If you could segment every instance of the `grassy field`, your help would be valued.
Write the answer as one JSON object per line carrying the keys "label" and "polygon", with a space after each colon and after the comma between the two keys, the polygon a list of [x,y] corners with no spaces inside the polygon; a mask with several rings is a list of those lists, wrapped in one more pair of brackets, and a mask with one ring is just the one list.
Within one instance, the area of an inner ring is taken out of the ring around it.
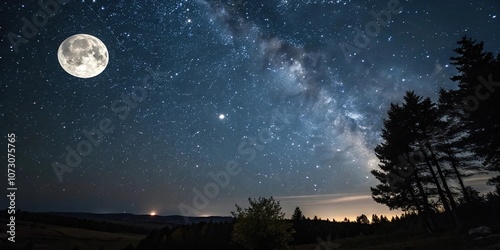
{"label": "grassy field", "polygon": [[500,249],[500,235],[497,235],[486,238],[478,239],[473,239],[469,237],[462,237],[451,234],[438,234],[432,237],[425,235],[418,234],[414,235],[408,234],[394,234],[390,235],[363,236],[335,241],[331,241],[330,244],[324,239],[323,243],[295,246],[289,248],[292,250],[322,250],[345,249],[370,249],[374,250],[399,249],[424,249],[428,250],[437,249],[455,249],[459,250],[488,249]]}
{"label": "grassy field", "polygon": [[48,250],[69,250],[73,249],[88,250],[122,250],[131,243],[134,247],[145,237],[145,235],[118,233],[110,233],[83,229],[59,226],[38,223],[18,221],[16,224],[16,243],[0,243],[0,249],[29,249],[27,244],[33,244],[33,249]]}
{"label": "grassy field", "polygon": [[[18,221],[16,227],[16,243],[0,243],[0,249],[12,249],[69,250],[75,249],[84,250],[121,250],[130,244],[135,247],[146,235],[119,233],[112,233],[89,230],[38,223]],[[437,249],[457,249],[461,250],[486,249],[500,249],[500,235],[496,235],[480,239],[475,239],[465,236],[457,236],[456,234],[446,233],[437,234],[431,237],[424,234],[416,234],[403,233],[399,234],[378,235],[370,236],[362,236],[329,242],[325,238],[321,243],[296,246],[292,246],[290,250],[322,250],[345,249],[371,249],[375,250],[398,249],[424,249],[428,250]],[[28,248],[28,244],[32,244],[32,248]]]}

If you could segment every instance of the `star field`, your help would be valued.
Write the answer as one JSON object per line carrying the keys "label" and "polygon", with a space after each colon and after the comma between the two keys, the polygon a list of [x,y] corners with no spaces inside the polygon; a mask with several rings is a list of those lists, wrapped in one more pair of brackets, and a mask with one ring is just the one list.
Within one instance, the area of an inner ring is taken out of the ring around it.
{"label": "star field", "polygon": [[[23,15],[29,18],[42,8],[32,1],[4,2],[1,6],[1,50],[0,129],[3,136],[14,131],[18,137],[18,158],[19,206],[27,210],[149,213],[152,209],[159,214],[180,214],[178,206],[182,203],[192,206],[193,188],[200,190],[214,180],[208,175],[225,170],[229,161],[237,161],[242,172],[230,176],[228,187],[223,187],[197,215],[213,214],[228,215],[236,203],[249,197],[268,196],[282,197],[288,215],[297,204],[308,215],[334,216],[326,210],[341,210],[339,203],[330,208],[314,207],[317,197],[336,195],[364,197],[359,209],[371,213],[370,207],[380,209],[369,196],[369,187],[377,182],[369,172],[379,163],[372,149],[380,142],[382,123],[390,103],[399,101],[407,89],[435,99],[440,88],[454,87],[449,77],[457,71],[448,63],[458,40],[463,34],[485,42],[485,50],[492,51],[498,43],[500,4],[495,1],[435,1],[431,3],[400,0],[387,24],[360,49],[343,51],[341,44],[356,45],[356,28],[363,30],[374,18],[371,13],[386,10],[390,1],[294,0],[250,1],[237,0],[127,1],[84,1],[69,1],[26,43],[14,48],[8,38],[8,32],[21,33]],[[109,51],[110,63],[101,75],[88,79],[78,79],[64,72],[57,62],[57,48],[64,39],[78,33],[92,34],[104,42]],[[109,120],[114,130],[103,135],[102,142],[71,171],[63,174],[61,183],[53,167],[54,163],[66,164],[67,147],[75,148],[85,137],[83,132],[98,127],[103,118]],[[145,81],[157,85],[143,88]],[[315,197],[309,204],[307,197]]]}

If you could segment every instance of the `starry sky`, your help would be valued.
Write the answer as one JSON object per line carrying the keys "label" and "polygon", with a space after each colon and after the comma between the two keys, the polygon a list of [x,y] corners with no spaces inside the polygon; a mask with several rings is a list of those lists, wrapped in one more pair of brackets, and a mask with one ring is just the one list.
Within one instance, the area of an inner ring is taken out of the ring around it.
{"label": "starry sky", "polygon": [[[500,2],[491,0],[460,1],[254,0],[175,0],[118,1],[60,0],[58,11],[26,42],[13,47],[8,34],[22,35],[23,17],[29,20],[43,8],[34,1],[3,1],[0,6],[0,72],[0,129],[5,146],[7,133],[16,133],[17,207],[32,211],[73,211],[107,213],[144,213],[199,215],[230,215],[235,203],[246,206],[248,197],[273,196],[280,201],[288,217],[298,205],[306,216],[341,219],[362,214],[392,214],[385,206],[377,204],[371,199],[369,187],[378,183],[370,173],[378,164],[373,148],[379,143],[383,119],[391,102],[399,102],[407,89],[436,100],[438,89],[456,86],[448,78],[457,72],[449,62],[457,42],[464,34],[485,43],[485,49],[497,53],[500,36]],[[62,69],[57,60],[57,48],[67,37],[80,33],[96,36],[106,44],[110,57],[106,70],[95,78],[82,79],[71,76]],[[99,127],[103,120],[114,128],[74,167],[67,166],[68,147],[75,151],[81,141],[89,140],[84,133]],[[485,183],[485,178],[476,177],[469,184]],[[58,175],[54,169],[72,170]],[[0,183],[7,187],[7,173]],[[1,204],[8,204],[4,194]]]}

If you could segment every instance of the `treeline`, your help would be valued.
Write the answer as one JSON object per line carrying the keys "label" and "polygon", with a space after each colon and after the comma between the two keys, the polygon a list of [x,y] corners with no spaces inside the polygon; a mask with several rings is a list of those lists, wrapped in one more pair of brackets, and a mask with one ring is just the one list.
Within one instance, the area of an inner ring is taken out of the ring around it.
{"label": "treeline", "polygon": [[[390,221],[386,216],[381,216],[382,220],[376,215],[372,215],[372,218],[378,218],[372,221],[359,219],[355,221],[350,221],[347,219],[341,222],[323,220],[316,218],[312,219],[301,217],[286,221],[292,225],[293,233],[290,245],[317,244],[330,244],[332,247],[336,240],[347,238],[369,235],[393,233],[402,231],[409,232],[419,232],[421,227],[418,215],[414,214],[403,214],[400,216],[392,217]],[[196,224],[179,226],[174,228],[166,227],[158,230],[154,230],[144,239],[137,245],[137,250],[184,249],[230,250],[239,249],[243,249],[241,245],[237,245],[231,240],[234,230],[234,222],[213,223],[211,222],[204,222]],[[364,214],[357,217],[359,218],[366,217]]]}
{"label": "treeline", "polygon": [[[16,213],[16,219],[26,221],[37,223],[43,223],[61,226],[72,227],[84,229],[108,232],[115,233],[128,233],[141,234],[145,235],[149,233],[152,229],[129,225],[121,224],[103,221],[84,219],[65,216],[60,215],[51,213],[42,213],[30,212],[18,210]],[[8,218],[7,210],[2,210],[3,217]]]}
{"label": "treeline", "polygon": [[[464,36],[458,43],[459,47],[453,50],[458,55],[451,58],[451,64],[456,67],[458,74],[449,78],[457,84],[457,88],[449,90],[440,89],[438,101],[434,102],[428,97],[419,96],[412,91],[407,91],[401,104],[391,103],[381,134],[383,142],[376,146],[375,153],[380,161],[379,168],[371,172],[381,183],[371,188],[373,200],[386,205],[390,208],[419,214],[427,231],[431,233],[444,226],[465,227],[479,220],[499,224],[499,213],[498,198],[500,187],[500,114],[500,54],[495,56],[491,52],[484,52],[484,45]],[[482,196],[470,186],[465,185],[465,178],[484,173],[493,173],[497,175],[488,180],[487,184],[496,187],[496,192]],[[441,226],[435,217],[441,212],[449,216],[448,224]],[[476,213],[484,207],[488,207],[485,214]]]}

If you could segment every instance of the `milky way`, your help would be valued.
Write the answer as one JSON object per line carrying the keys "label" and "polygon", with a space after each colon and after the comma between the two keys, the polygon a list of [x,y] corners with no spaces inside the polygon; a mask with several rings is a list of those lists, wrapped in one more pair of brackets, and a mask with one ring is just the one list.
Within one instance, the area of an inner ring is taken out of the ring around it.
{"label": "milky way", "polygon": [[[497,1],[442,1],[427,3],[416,1],[310,1],[288,0],[256,1],[229,0],[163,1],[108,2],[98,1],[71,1],[60,8],[37,34],[14,49],[7,33],[22,35],[23,17],[31,18],[41,7],[29,1],[2,4],[1,101],[1,130],[3,135],[14,131],[18,136],[19,205],[24,209],[39,211],[57,210],[62,211],[116,212],[180,214],[179,204],[195,208],[193,215],[228,215],[236,202],[244,204],[246,197],[273,196],[283,199],[287,213],[296,205],[303,206],[306,215],[342,216],[327,210],[342,210],[342,204],[362,200],[355,212],[371,213],[375,204],[369,196],[369,187],[378,183],[369,173],[378,163],[372,148],[379,143],[383,120],[390,102],[399,102],[407,89],[435,99],[440,88],[450,88],[455,85],[448,78],[457,71],[448,64],[457,40],[464,34],[483,41],[487,50],[497,50],[500,7]],[[62,41],[75,33],[88,33],[101,39],[109,50],[110,62],[104,73],[92,79],[77,79],[65,73],[57,63],[56,49]],[[79,164],[58,177],[53,167],[67,165],[66,155],[83,140],[89,140],[84,131],[92,131],[104,119],[114,126]],[[241,170],[222,183],[217,184],[213,176],[227,169],[228,162],[236,162]],[[216,192],[208,192],[208,203],[197,207],[192,199],[210,183],[218,185]],[[391,14],[386,25],[375,17],[384,11]],[[367,40],[359,40],[359,31],[373,35]],[[370,22],[378,27],[365,30]]]}

